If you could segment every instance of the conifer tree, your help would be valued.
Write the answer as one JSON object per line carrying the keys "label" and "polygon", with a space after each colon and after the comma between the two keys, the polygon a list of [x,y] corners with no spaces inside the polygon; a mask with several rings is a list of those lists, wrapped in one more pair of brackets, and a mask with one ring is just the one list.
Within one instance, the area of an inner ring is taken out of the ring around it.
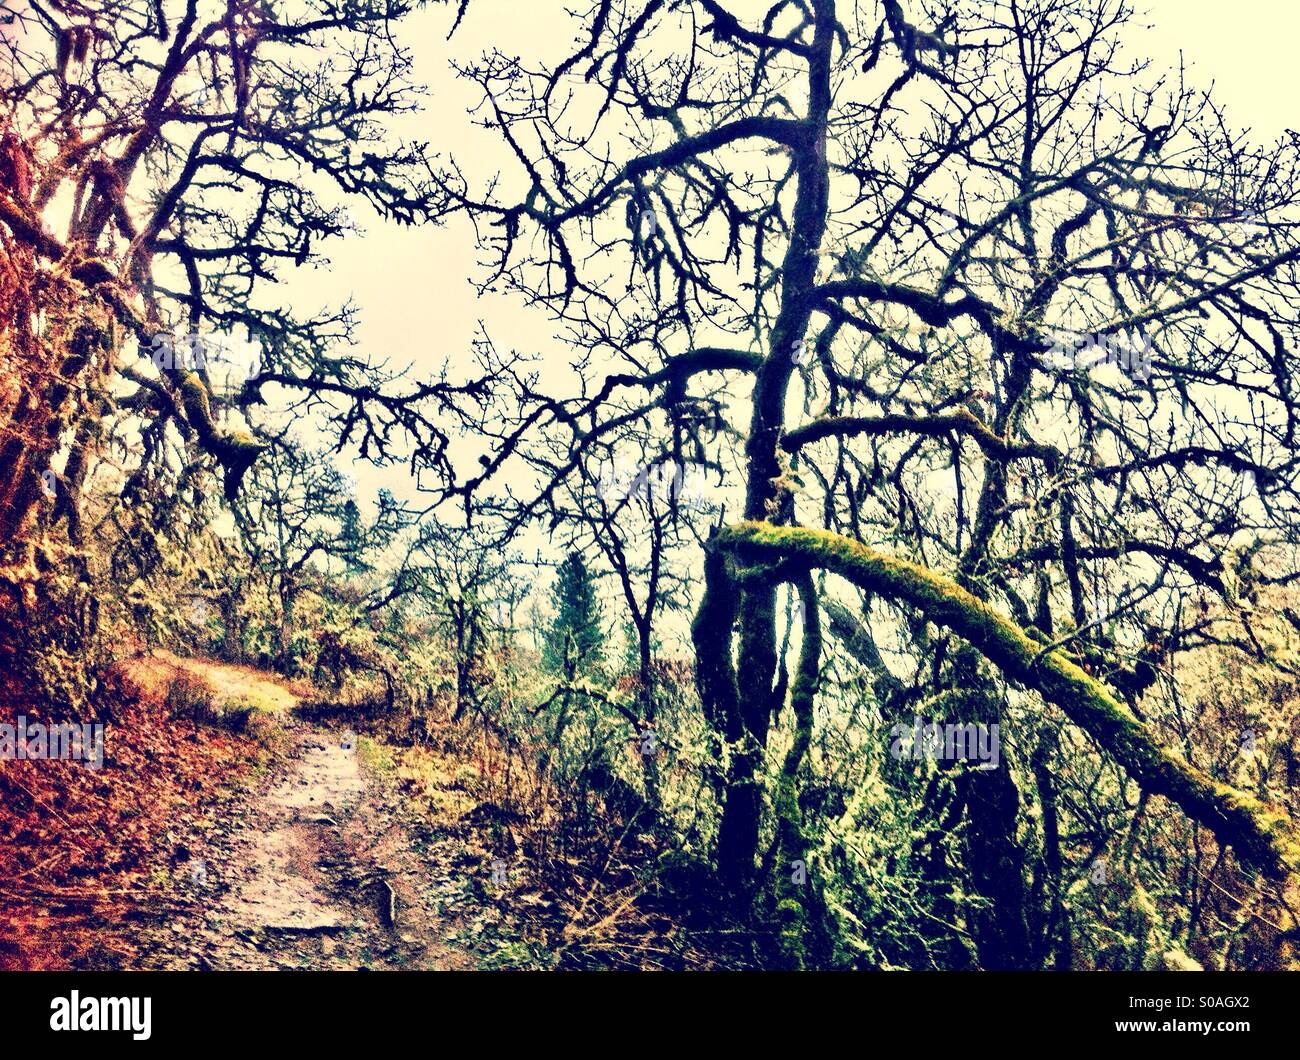
{"label": "conifer tree", "polygon": [[605,635],[601,625],[601,609],[596,596],[595,583],[581,553],[574,551],[559,566],[557,581],[551,593],[555,616],[545,633],[543,644],[543,659],[548,669],[571,676],[589,671],[603,659]]}

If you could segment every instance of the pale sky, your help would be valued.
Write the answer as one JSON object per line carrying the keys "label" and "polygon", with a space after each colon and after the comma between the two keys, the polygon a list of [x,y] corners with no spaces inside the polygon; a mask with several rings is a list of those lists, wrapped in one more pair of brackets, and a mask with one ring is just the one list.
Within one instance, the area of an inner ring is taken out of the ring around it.
{"label": "pale sky", "polygon": [[1300,4],[1288,0],[1147,0],[1135,6],[1149,12],[1154,29],[1144,35],[1150,56],[1164,66],[1174,67],[1181,51],[1189,68],[1189,82],[1201,88],[1214,83],[1216,98],[1228,108],[1237,125],[1252,128],[1259,139],[1272,139],[1300,125],[1295,98],[1298,83],[1296,45],[1300,32]]}

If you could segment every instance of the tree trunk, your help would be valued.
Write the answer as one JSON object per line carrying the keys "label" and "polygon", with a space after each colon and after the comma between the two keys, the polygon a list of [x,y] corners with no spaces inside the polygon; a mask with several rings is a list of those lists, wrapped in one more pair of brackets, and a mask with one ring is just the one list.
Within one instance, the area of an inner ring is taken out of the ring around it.
{"label": "tree trunk", "polygon": [[[829,172],[826,149],[827,121],[831,103],[830,74],[836,21],[834,0],[815,0],[816,25],[809,58],[809,105],[800,142],[792,149],[797,180],[789,242],[781,270],[781,305],[773,327],[768,354],[757,374],[750,427],[746,445],[746,518],[757,520],[779,518],[778,512],[789,510],[789,494],[782,485],[783,463],[780,448],[788,386],[795,367],[794,352],[806,333],[812,312],[818,257],[826,226],[829,191]],[[777,667],[774,586],[761,584],[743,589],[737,602],[740,617],[738,702],[724,711],[725,735],[731,747],[731,761],[718,837],[718,869],[724,888],[735,894],[747,889],[754,873],[763,804],[762,762],[774,706],[774,683]]]}
{"label": "tree trunk", "polygon": [[812,578],[806,574],[797,583],[803,607],[803,642],[790,700],[795,734],[779,775],[774,805],[776,833],[769,885],[774,899],[778,960],[783,967],[794,970],[802,969],[809,963],[809,938],[822,916],[820,880],[809,862],[808,844],[799,803],[802,771],[812,739],[814,705],[819,681],[822,635],[817,600]]}
{"label": "tree trunk", "polygon": [[28,531],[31,518],[41,498],[48,494],[47,481],[57,497],[59,489],[66,487],[56,479],[45,478],[62,436],[74,416],[75,385],[99,351],[108,347],[103,326],[83,316],[70,326],[66,353],[53,380],[41,390],[38,384],[25,392],[7,430],[9,436],[3,458],[10,471],[6,490],[0,496],[0,535],[6,541],[22,539]]}

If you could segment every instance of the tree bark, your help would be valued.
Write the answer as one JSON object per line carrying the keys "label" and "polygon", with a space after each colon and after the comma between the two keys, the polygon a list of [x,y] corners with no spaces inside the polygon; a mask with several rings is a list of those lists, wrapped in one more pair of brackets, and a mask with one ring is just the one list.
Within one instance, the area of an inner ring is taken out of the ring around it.
{"label": "tree bark", "polygon": [[[826,228],[830,183],[827,153],[827,126],[831,103],[831,69],[836,21],[834,0],[816,0],[813,6],[816,23],[808,61],[809,108],[792,149],[797,186],[790,227],[790,239],[781,268],[781,306],[772,329],[768,354],[756,375],[751,425],[746,443],[746,518],[772,519],[785,504],[781,439],[784,427],[786,393],[794,368],[794,344],[803,340],[812,315],[819,252]],[[738,726],[733,724],[731,768],[719,827],[718,864],[724,887],[736,894],[747,887],[754,875],[763,802],[761,766],[774,706],[774,687],[777,665],[774,586],[761,584],[742,590],[740,605],[740,652]]]}

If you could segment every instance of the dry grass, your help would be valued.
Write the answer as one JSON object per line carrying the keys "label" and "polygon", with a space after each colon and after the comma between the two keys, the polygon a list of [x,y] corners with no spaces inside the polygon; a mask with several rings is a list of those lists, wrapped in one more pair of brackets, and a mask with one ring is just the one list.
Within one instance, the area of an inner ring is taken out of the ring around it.
{"label": "dry grass", "polygon": [[211,690],[218,708],[244,706],[274,714],[287,714],[301,701],[310,695],[310,686],[302,682],[290,682],[252,667],[179,656],[169,651],[161,650],[146,656],[140,656],[123,664],[124,671],[146,694],[153,693],[164,699],[170,687],[179,678],[187,677],[199,680]]}
{"label": "dry grass", "polygon": [[420,804],[431,816],[452,824],[481,803],[471,792],[477,778],[477,772],[463,760],[429,748],[417,747],[403,748],[397,757],[394,773],[407,797]]}

